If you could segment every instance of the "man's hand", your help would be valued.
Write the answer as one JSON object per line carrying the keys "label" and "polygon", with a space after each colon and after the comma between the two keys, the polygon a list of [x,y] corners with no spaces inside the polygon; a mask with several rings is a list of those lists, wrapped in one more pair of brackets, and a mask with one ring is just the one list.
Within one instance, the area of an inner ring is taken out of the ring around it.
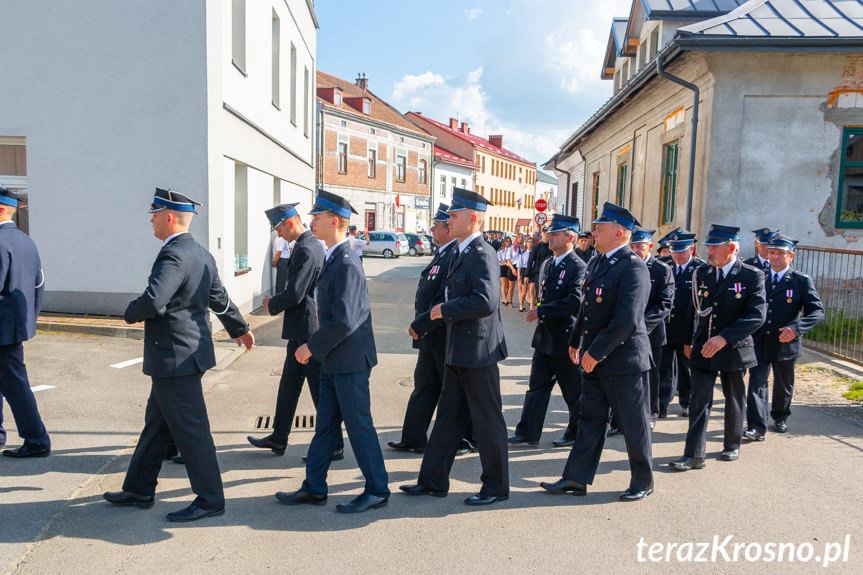
{"label": "man's hand", "polygon": [[683,353],[688,360],[691,356],[692,350],[692,346],[690,345],[684,345]]}
{"label": "man's hand", "polygon": [[580,360],[579,355],[579,348],[571,347],[569,347],[569,356],[573,364],[578,365]]}
{"label": "man's hand", "polygon": [[784,327],[780,328],[779,341],[783,343],[791,342],[799,336],[789,325]]}
{"label": "man's hand", "polygon": [[303,365],[307,364],[312,356],[312,354],[307,344],[304,344],[298,348],[295,353],[295,357],[298,362]]}
{"label": "man's hand", "polygon": [[591,373],[595,367],[599,362],[591,356],[587,351],[581,359],[581,365],[583,370],[587,373]]}
{"label": "man's hand", "polygon": [[254,335],[250,329],[247,333],[237,338],[236,339],[237,345],[241,346],[245,345],[246,349],[250,350],[254,347],[255,341]]}
{"label": "man's hand", "polygon": [[414,340],[418,340],[419,338],[418,334],[416,332],[413,327],[409,327],[409,328],[408,332],[412,339]]}
{"label": "man's hand", "polygon": [[277,253],[272,262],[272,267],[275,268],[277,267],[278,262],[280,258],[280,252],[277,252]]}
{"label": "man's hand", "polygon": [[536,307],[530,309],[525,317],[525,322],[526,320],[529,324],[538,320],[538,311]]}
{"label": "man's hand", "polygon": [[727,341],[721,335],[717,335],[710,338],[704,345],[701,350],[701,354],[703,357],[708,359],[712,357],[723,348],[727,345]]}
{"label": "man's hand", "polygon": [[433,307],[430,313],[430,319],[434,320],[443,319],[442,310],[443,304],[439,303]]}

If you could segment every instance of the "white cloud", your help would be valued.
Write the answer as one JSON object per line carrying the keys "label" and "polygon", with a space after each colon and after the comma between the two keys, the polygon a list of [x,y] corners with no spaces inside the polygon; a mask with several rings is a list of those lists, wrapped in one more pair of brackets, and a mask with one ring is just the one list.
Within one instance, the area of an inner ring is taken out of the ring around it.
{"label": "white cloud", "polygon": [[468,20],[474,20],[478,19],[483,12],[482,8],[473,8],[465,10],[464,12]]}

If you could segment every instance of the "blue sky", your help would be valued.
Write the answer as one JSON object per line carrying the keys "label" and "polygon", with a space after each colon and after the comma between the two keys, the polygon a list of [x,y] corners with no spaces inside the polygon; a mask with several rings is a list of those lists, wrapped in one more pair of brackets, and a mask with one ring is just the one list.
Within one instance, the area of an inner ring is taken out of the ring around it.
{"label": "blue sky", "polygon": [[318,33],[318,69],[352,81],[360,71],[367,74],[371,91],[403,112],[418,111],[445,123],[450,116],[470,123],[472,132],[485,136],[494,132],[504,134],[504,147],[540,164],[553,155],[563,140],[577,128],[611,95],[612,83],[598,78],[613,16],[627,16],[632,0],[487,0],[469,1],[369,0],[360,3],[346,0],[317,0],[315,7],[320,26]]}

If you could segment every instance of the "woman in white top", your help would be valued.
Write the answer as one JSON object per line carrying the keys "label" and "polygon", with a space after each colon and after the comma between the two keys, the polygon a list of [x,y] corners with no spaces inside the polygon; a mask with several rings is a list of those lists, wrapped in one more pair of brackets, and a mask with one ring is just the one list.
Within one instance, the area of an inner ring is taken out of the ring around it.
{"label": "woman in white top", "polygon": [[525,312],[525,301],[529,310],[531,306],[531,300],[529,296],[528,263],[531,251],[526,242],[523,237],[517,260],[518,276],[517,275],[519,303],[520,305],[519,312]]}
{"label": "woman in white top", "polygon": [[512,238],[506,236],[502,241],[501,247],[497,252],[497,256],[500,266],[501,295],[503,305],[512,307],[512,293],[514,288],[515,276],[515,268],[512,262],[514,255],[512,247]]}

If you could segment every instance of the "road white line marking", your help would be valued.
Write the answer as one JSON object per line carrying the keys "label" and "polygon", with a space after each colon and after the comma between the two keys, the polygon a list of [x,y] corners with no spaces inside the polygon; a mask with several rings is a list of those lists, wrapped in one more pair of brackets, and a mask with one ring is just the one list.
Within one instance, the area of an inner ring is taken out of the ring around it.
{"label": "road white line marking", "polygon": [[33,392],[37,392],[41,391],[55,388],[57,386],[45,385],[40,385],[35,387],[31,387],[31,391]]}
{"label": "road white line marking", "polygon": [[111,368],[120,369],[134,365],[143,362],[143,357],[134,359],[114,364],[110,366]]}

